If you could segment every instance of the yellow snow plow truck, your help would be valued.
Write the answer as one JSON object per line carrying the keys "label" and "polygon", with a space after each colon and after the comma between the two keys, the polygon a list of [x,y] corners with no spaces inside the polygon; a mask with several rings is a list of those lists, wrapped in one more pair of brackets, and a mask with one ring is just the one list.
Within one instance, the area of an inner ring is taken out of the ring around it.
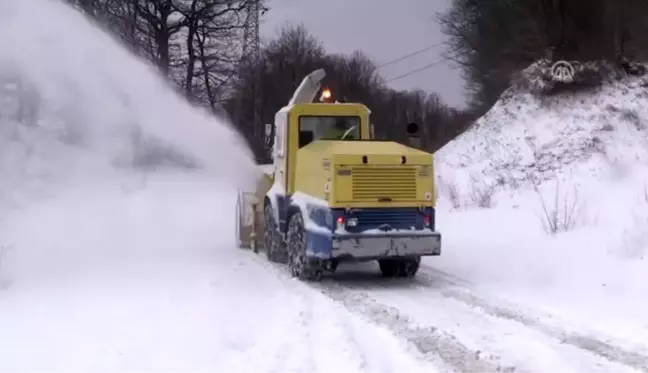
{"label": "yellow snow plow truck", "polygon": [[[377,260],[382,274],[388,277],[413,277],[419,269],[420,257],[441,255],[441,234],[435,231],[435,197],[433,155],[392,141],[381,141],[373,138],[373,127],[370,123],[370,110],[364,105],[356,103],[312,102],[321,88],[320,82],[326,73],[320,69],[308,75],[297,89],[288,105],[276,113],[274,125],[266,128],[274,134],[273,164],[264,166],[265,172],[254,192],[239,193],[237,204],[237,235],[239,246],[265,250],[268,260],[287,264],[293,276],[306,281],[319,280],[324,271],[334,272],[339,262]],[[409,124],[408,133],[418,132],[417,125]],[[324,101],[331,96],[329,90],[323,90]]]}

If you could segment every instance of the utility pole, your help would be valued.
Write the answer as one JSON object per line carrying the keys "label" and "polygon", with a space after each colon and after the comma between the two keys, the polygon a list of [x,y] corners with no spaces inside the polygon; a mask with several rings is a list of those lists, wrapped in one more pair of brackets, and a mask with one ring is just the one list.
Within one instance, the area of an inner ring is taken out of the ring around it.
{"label": "utility pole", "polygon": [[[261,76],[261,72],[258,68],[260,60],[260,16],[264,14],[268,9],[263,5],[263,0],[246,0],[246,18],[243,37],[243,46],[242,50],[243,56],[243,66],[254,68],[254,75],[252,87],[253,107],[253,111],[252,115],[253,121],[252,125],[253,137],[256,139],[265,137],[265,127],[261,120],[260,112]],[[267,143],[264,141],[263,146]]]}

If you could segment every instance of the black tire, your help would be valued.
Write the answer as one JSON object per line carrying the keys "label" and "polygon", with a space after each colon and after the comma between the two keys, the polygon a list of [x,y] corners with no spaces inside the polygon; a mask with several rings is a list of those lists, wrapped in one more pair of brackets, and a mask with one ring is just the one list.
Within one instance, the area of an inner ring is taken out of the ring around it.
{"label": "black tire", "polygon": [[399,274],[397,275],[400,277],[413,278],[419,270],[421,258],[419,257],[415,257],[411,258],[407,258],[401,261]]}
{"label": "black tire", "polygon": [[278,231],[278,226],[274,217],[274,213],[271,204],[267,203],[264,208],[264,245],[267,259],[271,262],[281,263],[285,262],[285,255],[281,237]]}
{"label": "black tire", "polygon": [[331,263],[330,269],[328,270],[332,273],[335,273],[338,267],[339,263],[337,260],[333,260]]}
{"label": "black tire", "polygon": [[411,257],[413,258],[395,259],[383,259],[378,261],[381,272],[383,277],[400,277],[411,278],[415,276],[420,266],[420,257]]}
{"label": "black tire", "polygon": [[289,218],[287,237],[288,265],[292,276],[296,277],[303,281],[320,281],[322,274],[321,269],[313,266],[308,260],[306,256],[306,241],[303,218],[300,212],[296,212]]}
{"label": "black tire", "polygon": [[399,267],[400,261],[395,259],[382,259],[378,261],[381,273],[383,277],[396,277],[399,272]]}

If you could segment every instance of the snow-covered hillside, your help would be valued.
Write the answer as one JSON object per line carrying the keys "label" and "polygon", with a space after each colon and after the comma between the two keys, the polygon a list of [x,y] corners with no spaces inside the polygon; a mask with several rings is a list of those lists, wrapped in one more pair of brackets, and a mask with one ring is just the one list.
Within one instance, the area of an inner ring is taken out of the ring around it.
{"label": "snow-covered hillside", "polygon": [[[622,80],[604,85],[592,91],[545,96],[539,96],[517,87],[510,88],[489,112],[468,131],[442,149],[438,154],[441,169],[446,178],[452,177],[454,182],[464,189],[473,186],[470,177],[479,179],[483,184],[516,187],[521,184],[555,178],[557,173],[563,177],[570,177],[582,170],[596,180],[615,178],[628,167],[644,167],[648,157],[648,77],[628,77]],[[460,169],[459,175],[450,176],[448,172],[453,169]]]}
{"label": "snow-covered hillside", "polygon": [[626,77],[589,91],[546,96],[534,94],[517,85],[506,92],[497,104],[468,131],[437,152],[441,211],[438,218],[439,229],[444,233],[445,249],[442,257],[429,263],[470,281],[481,288],[572,319],[575,323],[642,344],[648,344],[648,223],[648,77]]}

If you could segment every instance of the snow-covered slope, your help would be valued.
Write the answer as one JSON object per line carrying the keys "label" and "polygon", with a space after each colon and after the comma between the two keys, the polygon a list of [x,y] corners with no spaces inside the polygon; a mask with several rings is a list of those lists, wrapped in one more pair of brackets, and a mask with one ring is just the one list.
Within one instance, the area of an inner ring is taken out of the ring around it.
{"label": "snow-covered slope", "polygon": [[[438,154],[440,172],[447,178],[451,178],[463,188],[470,188],[470,176],[478,178],[486,184],[516,186],[534,179],[538,181],[555,178],[557,174],[564,176],[583,170],[595,179],[616,177],[624,166],[643,166],[648,158],[648,78],[629,77],[620,81],[605,85],[593,91],[547,96],[537,96],[527,91],[513,88],[506,92],[498,103],[469,130],[442,149]],[[450,176],[452,169],[459,169],[458,175]]]}
{"label": "snow-covered slope", "polygon": [[627,77],[587,92],[540,96],[516,87],[506,92],[497,104],[468,131],[441,149],[437,155],[441,211],[438,218],[439,229],[443,232],[445,241],[443,256],[429,264],[463,277],[501,296],[518,298],[557,314],[568,315],[576,322],[645,344],[648,339],[648,250],[648,149],[648,79],[644,77]]}

